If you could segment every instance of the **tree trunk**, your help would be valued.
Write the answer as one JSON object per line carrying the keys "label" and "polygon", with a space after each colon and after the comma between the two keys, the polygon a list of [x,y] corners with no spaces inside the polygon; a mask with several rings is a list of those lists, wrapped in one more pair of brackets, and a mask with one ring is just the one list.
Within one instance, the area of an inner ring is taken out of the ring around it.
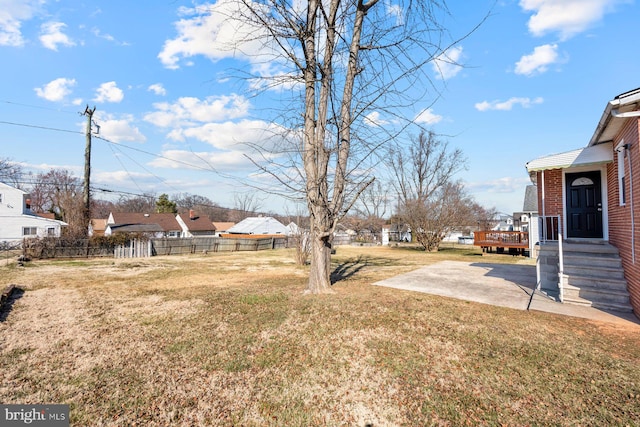
{"label": "tree trunk", "polygon": [[324,237],[316,230],[312,230],[311,237],[311,265],[308,286],[305,293],[317,294],[326,293],[332,293],[330,276],[331,272],[331,242],[328,237]]}

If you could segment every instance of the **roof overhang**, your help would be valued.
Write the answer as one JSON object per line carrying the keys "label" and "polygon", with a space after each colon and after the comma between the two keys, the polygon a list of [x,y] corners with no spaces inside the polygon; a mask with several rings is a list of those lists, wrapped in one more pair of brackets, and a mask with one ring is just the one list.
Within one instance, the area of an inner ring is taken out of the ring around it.
{"label": "roof overhang", "polygon": [[613,154],[612,143],[608,142],[563,153],[542,157],[531,161],[526,164],[526,168],[529,173],[539,171],[553,169],[564,169],[605,164],[613,161]]}
{"label": "roof overhang", "polygon": [[594,146],[606,142],[612,141],[619,132],[627,119],[633,117],[640,117],[640,88],[618,95],[612,100],[608,102],[588,146]]}

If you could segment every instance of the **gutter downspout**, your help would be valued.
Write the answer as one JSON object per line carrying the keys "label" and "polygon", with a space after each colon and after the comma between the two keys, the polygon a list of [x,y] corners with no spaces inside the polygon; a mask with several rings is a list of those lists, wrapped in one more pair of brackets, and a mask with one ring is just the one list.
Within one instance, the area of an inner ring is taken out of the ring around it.
{"label": "gutter downspout", "polygon": [[[629,168],[629,177],[630,193],[631,215],[631,237],[632,261],[634,265],[636,261],[635,252],[635,220],[634,209],[633,186],[633,178],[631,156],[630,145],[626,146],[628,156],[627,157]],[[640,116],[640,110],[635,112]]]}

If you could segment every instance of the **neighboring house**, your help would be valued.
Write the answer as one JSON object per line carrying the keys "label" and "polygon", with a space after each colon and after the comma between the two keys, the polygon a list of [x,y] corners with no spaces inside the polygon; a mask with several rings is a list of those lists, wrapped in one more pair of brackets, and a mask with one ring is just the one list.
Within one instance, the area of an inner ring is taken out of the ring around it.
{"label": "neighboring house", "polygon": [[150,235],[157,238],[162,238],[167,237],[172,238],[176,238],[182,235],[183,230],[176,218],[175,214],[169,213],[115,213],[111,212],[107,221],[105,235],[111,235],[117,233],[142,233]]}
{"label": "neighboring house", "polygon": [[216,221],[212,222],[212,223],[215,228],[217,237],[223,235],[221,234],[227,233],[229,229],[235,225],[235,223],[233,222],[214,222]]}
{"label": "neighboring house", "polygon": [[31,211],[29,194],[21,190],[6,184],[0,182],[0,241],[19,241],[27,237],[60,237],[62,228],[68,225],[64,222],[50,218],[41,216]]}
{"label": "neighboring house", "polygon": [[[617,96],[606,104],[603,113],[587,146],[569,152],[543,157],[530,161],[526,166],[532,180],[537,185],[540,220],[540,255],[552,260],[554,248],[559,259],[559,247],[563,248],[564,269],[556,286],[561,299],[619,310],[630,310],[632,306],[637,316],[640,312],[640,217],[637,205],[640,201],[640,145],[639,137],[640,105],[640,88]],[[553,292],[554,270],[540,273],[539,280]],[[561,239],[567,241],[562,246],[557,243]],[[554,264],[546,261],[540,265]]]}
{"label": "neighboring house", "polygon": [[208,216],[199,216],[191,209],[188,216],[179,214],[175,217],[182,228],[182,237],[199,237],[210,236],[212,237],[216,235],[216,228]]}
{"label": "neighboring house", "polygon": [[88,233],[90,237],[93,236],[104,236],[107,224],[107,220],[105,219],[91,219],[89,225]]}
{"label": "neighboring house", "polygon": [[529,248],[528,252],[530,257],[537,257],[535,250],[539,242],[538,233],[538,198],[537,187],[534,185],[528,185],[525,189],[525,194],[523,204],[522,212],[514,212],[513,216],[514,220],[514,231],[528,232],[529,240]]}
{"label": "neighboring house", "polygon": [[287,234],[290,235],[298,235],[304,232],[298,225],[293,222],[291,222],[286,226],[288,230]]}
{"label": "neighboring house", "polygon": [[493,231],[513,231],[514,227],[513,226],[513,217],[510,215],[498,213],[494,220],[494,224],[495,224],[492,228]]}
{"label": "neighboring house", "polygon": [[230,234],[266,235],[281,235],[285,236],[288,235],[289,229],[273,217],[249,217],[236,224],[226,231]]}
{"label": "neighboring house", "polygon": [[392,224],[388,227],[389,229],[389,240],[396,242],[411,242],[412,238],[411,231],[409,226],[405,224]]}

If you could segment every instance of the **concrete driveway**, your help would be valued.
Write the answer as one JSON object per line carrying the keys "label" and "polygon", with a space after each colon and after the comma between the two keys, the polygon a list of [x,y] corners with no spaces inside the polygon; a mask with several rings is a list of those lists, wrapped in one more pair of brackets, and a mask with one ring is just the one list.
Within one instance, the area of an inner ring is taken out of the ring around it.
{"label": "concrete driveway", "polygon": [[[374,283],[373,285],[420,292],[487,304],[517,309],[526,310],[531,294],[536,284],[536,267],[531,265],[501,264],[477,262],[442,261],[407,273]],[[605,311],[589,307],[558,303],[538,292],[534,296],[530,310],[541,311],[614,323],[621,323],[640,327],[640,321],[631,313],[621,313]]]}

